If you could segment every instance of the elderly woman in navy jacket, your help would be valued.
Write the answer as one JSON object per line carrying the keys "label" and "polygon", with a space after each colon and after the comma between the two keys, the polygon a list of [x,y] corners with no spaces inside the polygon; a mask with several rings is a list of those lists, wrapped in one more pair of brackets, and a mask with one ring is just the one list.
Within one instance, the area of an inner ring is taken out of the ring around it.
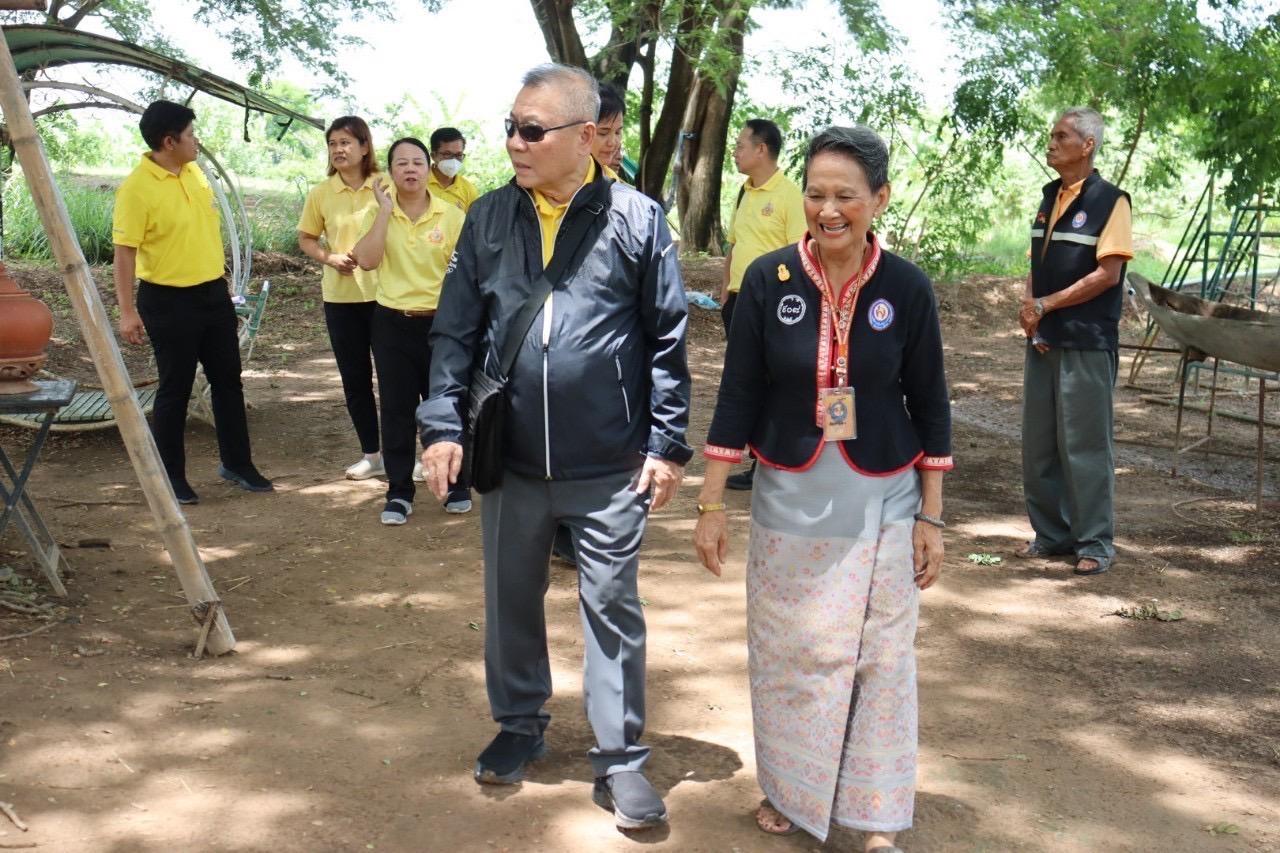
{"label": "elderly woman in navy jacket", "polygon": [[831,823],[865,831],[865,850],[893,851],[896,833],[912,824],[916,773],[917,717],[914,644],[919,592],[933,584],[942,566],[942,477],[951,467],[950,416],[936,303],[930,281],[918,267],[883,249],[869,227],[889,202],[887,147],[871,129],[832,127],[813,138],[806,153],[804,195],[808,232],[799,243],[760,257],[747,271],[729,338],[717,405],[704,454],[708,461],[694,540],[703,564],[718,576],[727,553],[728,533],[723,498],[725,477],[748,445],[759,460],[747,563],[749,665],[759,782],[766,796],[755,815],[760,830],[780,835],[802,830],[825,840]]}

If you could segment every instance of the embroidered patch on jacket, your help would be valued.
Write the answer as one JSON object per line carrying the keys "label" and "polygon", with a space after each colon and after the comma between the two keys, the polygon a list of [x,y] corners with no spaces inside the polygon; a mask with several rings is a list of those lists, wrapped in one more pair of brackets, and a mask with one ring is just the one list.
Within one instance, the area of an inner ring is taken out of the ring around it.
{"label": "embroidered patch on jacket", "polygon": [[1071,224],[1073,228],[1078,229],[1082,227],[1087,222],[1087,215],[1085,211],[1079,211],[1072,219]]}
{"label": "embroidered patch on jacket", "polygon": [[1047,222],[1047,214],[1041,210],[1037,215],[1035,220],[1037,224],[1043,224]]}
{"label": "embroidered patch on jacket", "polygon": [[791,277],[789,270],[785,264],[780,263],[777,268],[777,277],[780,282],[788,282]]}
{"label": "embroidered patch on jacket", "polygon": [[868,310],[868,322],[875,331],[883,331],[893,324],[894,317],[894,308],[886,299],[882,298],[872,303]]}
{"label": "embroidered patch on jacket", "polygon": [[761,210],[761,215],[767,217],[772,215],[774,211],[774,207],[772,202],[768,202]]}
{"label": "embroidered patch on jacket", "polygon": [[803,298],[794,294],[787,294],[779,301],[777,309],[777,319],[785,325],[793,325],[800,322],[806,314],[807,306]]}

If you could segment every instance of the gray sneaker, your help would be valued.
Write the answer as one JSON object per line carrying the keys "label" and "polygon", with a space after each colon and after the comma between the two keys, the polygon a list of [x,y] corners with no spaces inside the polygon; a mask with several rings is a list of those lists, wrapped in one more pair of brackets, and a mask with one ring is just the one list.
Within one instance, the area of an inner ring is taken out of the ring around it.
{"label": "gray sneaker", "polygon": [[634,829],[658,826],[667,822],[668,814],[663,801],[643,774],[638,771],[624,771],[596,778],[593,789],[593,801],[602,808],[613,811],[617,827],[625,829]]}

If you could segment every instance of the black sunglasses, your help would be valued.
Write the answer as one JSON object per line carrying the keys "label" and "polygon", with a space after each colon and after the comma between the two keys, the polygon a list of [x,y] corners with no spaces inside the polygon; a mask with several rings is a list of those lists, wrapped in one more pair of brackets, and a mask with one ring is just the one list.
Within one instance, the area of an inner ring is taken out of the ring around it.
{"label": "black sunglasses", "polygon": [[507,138],[512,138],[517,132],[521,139],[528,143],[536,143],[542,141],[549,132],[585,124],[589,120],[580,120],[549,128],[544,128],[537,124],[517,124],[511,117],[504,118],[504,125]]}

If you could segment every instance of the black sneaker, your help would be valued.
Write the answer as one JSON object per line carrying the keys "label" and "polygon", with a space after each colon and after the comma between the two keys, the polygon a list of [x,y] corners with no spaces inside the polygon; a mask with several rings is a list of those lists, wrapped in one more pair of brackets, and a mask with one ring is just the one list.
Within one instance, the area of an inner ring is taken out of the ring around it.
{"label": "black sneaker", "polygon": [[501,731],[477,758],[474,774],[475,781],[484,784],[514,784],[522,780],[527,766],[547,753],[547,748],[543,737],[539,735],[524,735],[505,731]]}
{"label": "black sneaker", "polygon": [[177,500],[180,505],[193,505],[199,503],[199,496],[189,484],[184,479],[179,481],[171,481],[171,486]]}
{"label": "black sneaker", "polygon": [[259,473],[251,464],[248,468],[240,470],[233,470],[221,465],[218,470],[218,476],[234,484],[247,491],[256,492],[267,492],[274,491],[273,484]]}
{"label": "black sneaker", "polygon": [[658,826],[667,822],[668,814],[663,801],[643,774],[638,771],[622,771],[603,777],[596,778],[593,789],[593,801],[601,807],[614,813],[616,825],[620,828],[631,829]]}
{"label": "black sneaker", "polygon": [[731,490],[742,491],[747,491],[753,489],[753,478],[755,470],[755,464],[753,463],[752,467],[746,471],[731,475],[726,480],[725,487]]}

